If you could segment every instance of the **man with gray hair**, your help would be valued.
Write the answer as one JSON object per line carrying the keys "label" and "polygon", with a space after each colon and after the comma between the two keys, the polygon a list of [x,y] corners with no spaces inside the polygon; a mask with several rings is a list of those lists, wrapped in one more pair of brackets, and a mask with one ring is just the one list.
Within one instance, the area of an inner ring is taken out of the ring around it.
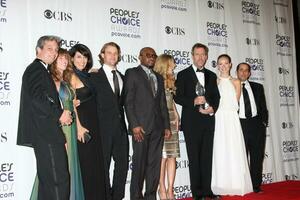
{"label": "man with gray hair", "polygon": [[36,47],[36,58],[26,69],[23,75],[20,101],[20,105],[17,144],[24,146],[33,147],[36,158],[37,172],[39,182],[38,189],[38,200],[65,200],[69,199],[69,179],[68,164],[65,146],[66,141],[60,125],[68,125],[72,123],[71,111],[63,110],[61,106],[55,84],[47,69],[49,65],[53,63],[58,54],[60,38],[53,36],[42,36],[38,41]]}

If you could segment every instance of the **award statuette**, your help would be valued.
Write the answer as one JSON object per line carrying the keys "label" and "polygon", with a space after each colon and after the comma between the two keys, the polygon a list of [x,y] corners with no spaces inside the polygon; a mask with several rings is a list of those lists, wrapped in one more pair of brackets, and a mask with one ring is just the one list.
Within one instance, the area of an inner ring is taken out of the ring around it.
{"label": "award statuette", "polygon": [[[201,83],[199,81],[196,85],[195,90],[197,96],[205,96],[205,89]],[[203,109],[205,109],[205,104],[200,104],[199,107]]]}

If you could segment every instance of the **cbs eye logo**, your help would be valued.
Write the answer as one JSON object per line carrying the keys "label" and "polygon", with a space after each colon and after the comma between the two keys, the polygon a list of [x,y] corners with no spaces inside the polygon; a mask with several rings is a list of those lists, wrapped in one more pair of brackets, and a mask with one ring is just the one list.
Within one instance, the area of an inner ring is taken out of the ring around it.
{"label": "cbs eye logo", "polygon": [[172,32],[172,31],[171,27],[167,26],[165,27],[165,31],[167,34],[171,34]]}
{"label": "cbs eye logo", "polygon": [[224,4],[223,3],[211,1],[210,0],[207,2],[207,6],[210,8],[214,8],[219,10],[223,10],[224,8]]}
{"label": "cbs eye logo", "polygon": [[58,11],[52,11],[48,9],[44,11],[44,17],[50,20],[51,19],[52,19],[60,21],[64,21],[68,22],[72,21],[72,14],[68,12]]}
{"label": "cbs eye logo", "polygon": [[214,60],[212,60],[211,63],[212,63],[212,67],[215,68],[217,67],[217,62]]}
{"label": "cbs eye logo", "polygon": [[279,74],[286,74],[284,75],[289,74],[289,70],[285,68],[281,67],[279,67],[278,70],[279,70]]}
{"label": "cbs eye logo", "polygon": [[165,27],[165,31],[168,35],[172,34],[173,35],[177,35],[181,36],[185,35],[185,31],[184,28],[174,27],[167,26]]}
{"label": "cbs eye logo", "polygon": [[44,15],[47,19],[51,19],[52,17],[52,11],[50,10],[46,10],[44,11]]}

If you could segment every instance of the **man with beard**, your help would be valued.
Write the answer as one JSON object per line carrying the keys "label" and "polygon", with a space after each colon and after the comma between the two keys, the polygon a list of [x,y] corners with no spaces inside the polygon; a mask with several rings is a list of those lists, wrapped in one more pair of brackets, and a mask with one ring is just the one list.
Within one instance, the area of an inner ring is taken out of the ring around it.
{"label": "man with beard", "polygon": [[[189,163],[189,167],[191,187],[193,197],[195,200],[204,199],[207,197],[216,198],[213,194],[211,190],[212,157],[215,122],[215,118],[214,114],[217,110],[220,97],[217,85],[217,77],[213,72],[205,68],[205,65],[208,58],[208,47],[200,43],[196,43],[192,48],[192,54],[193,64],[189,67],[179,72],[176,81],[176,94],[174,99],[176,103],[180,104],[182,107],[182,117],[181,128],[184,133]],[[205,93],[200,95],[196,93],[196,86],[199,85],[205,90]]]}

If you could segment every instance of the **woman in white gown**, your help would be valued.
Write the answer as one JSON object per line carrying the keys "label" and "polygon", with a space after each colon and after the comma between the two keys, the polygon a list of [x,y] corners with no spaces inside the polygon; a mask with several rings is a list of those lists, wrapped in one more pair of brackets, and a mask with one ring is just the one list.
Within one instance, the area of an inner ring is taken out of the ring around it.
{"label": "woman in white gown", "polygon": [[212,175],[211,188],[214,194],[221,195],[243,195],[253,191],[252,186],[249,169],[246,153],[243,135],[239,119],[238,112],[239,107],[238,102],[241,92],[241,84],[239,80],[231,77],[230,75],[231,63],[231,59],[227,54],[221,54],[218,58],[217,62],[220,75],[218,79],[218,87],[221,97],[219,107],[215,116],[215,130],[213,152]]}

